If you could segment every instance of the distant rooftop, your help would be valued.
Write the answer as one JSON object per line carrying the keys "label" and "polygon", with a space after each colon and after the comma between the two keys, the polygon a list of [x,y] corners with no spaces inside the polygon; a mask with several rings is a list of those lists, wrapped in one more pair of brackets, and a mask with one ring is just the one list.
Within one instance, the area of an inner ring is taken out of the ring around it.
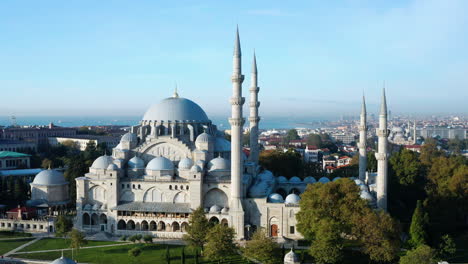
{"label": "distant rooftop", "polygon": [[27,154],[17,152],[9,151],[0,151],[0,158],[16,158],[27,157],[32,156]]}

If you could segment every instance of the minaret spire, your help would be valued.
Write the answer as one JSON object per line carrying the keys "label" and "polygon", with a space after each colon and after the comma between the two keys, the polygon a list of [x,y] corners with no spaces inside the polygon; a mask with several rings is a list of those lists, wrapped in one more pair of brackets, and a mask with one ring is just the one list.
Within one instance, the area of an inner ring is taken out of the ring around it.
{"label": "minaret spire", "polygon": [[231,118],[228,119],[231,126],[231,188],[230,213],[233,218],[233,226],[239,239],[244,239],[244,213],[242,203],[242,181],[244,164],[242,158],[242,134],[245,121],[242,114],[242,110],[245,99],[242,95],[242,85],[244,78],[241,69],[241,50],[239,34],[239,30],[237,26],[234,48],[233,61],[233,72],[231,77],[232,85],[232,97],[230,98],[231,110]]}
{"label": "minaret spire", "polygon": [[251,86],[249,90],[250,92],[250,114],[249,118],[250,132],[250,154],[249,159],[256,164],[258,164],[259,158],[258,135],[258,130],[259,130],[258,126],[260,119],[258,114],[258,110],[260,103],[258,100],[258,93],[259,91],[257,75],[258,74],[257,70],[256,55],[254,50],[253,61],[251,75]]}
{"label": "minaret spire", "polygon": [[388,169],[388,155],[387,146],[388,142],[387,119],[387,107],[385,91],[385,86],[382,92],[382,100],[380,109],[379,120],[379,128],[377,129],[378,141],[378,151],[376,154],[376,158],[378,162],[377,171],[377,204],[378,208],[387,211],[387,187],[388,177],[387,173]]}
{"label": "minaret spire", "polygon": [[367,129],[367,117],[365,100],[365,96],[363,94],[362,100],[362,104],[360,117],[359,132],[359,142],[358,146],[359,150],[359,179],[363,181],[365,181],[366,177],[367,159],[367,152],[366,148],[367,133],[366,135]]}

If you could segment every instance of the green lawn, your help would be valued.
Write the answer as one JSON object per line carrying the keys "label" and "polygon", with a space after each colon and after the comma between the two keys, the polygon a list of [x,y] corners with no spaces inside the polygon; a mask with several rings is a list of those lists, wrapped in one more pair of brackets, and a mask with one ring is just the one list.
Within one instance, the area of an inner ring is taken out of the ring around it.
{"label": "green lawn", "polygon": [[30,237],[33,236],[29,233],[20,232],[8,231],[0,231],[0,239],[7,238],[25,237]]}
{"label": "green lawn", "polygon": [[6,240],[0,240],[0,255],[2,255],[24,244],[34,239],[32,238],[27,238],[23,239],[19,238],[20,239]]}
{"label": "green lawn", "polygon": [[[80,250],[78,255],[75,254],[74,258],[80,262],[99,264],[108,264],[137,263],[142,264],[165,263],[166,245],[162,244],[133,244],[129,245],[118,245],[110,247],[83,249]],[[52,260],[60,257],[62,253],[59,251],[54,252],[23,254],[16,254],[11,256],[22,258],[44,260]],[[182,246],[170,245],[171,264],[180,264],[181,262],[180,258]],[[128,255],[128,250],[137,246],[142,249],[142,253],[136,260]],[[227,257],[225,264],[226,263],[248,263],[240,256]],[[186,258],[186,264],[195,263],[193,252],[186,248],[185,252]],[[69,250],[64,251],[64,256],[71,258],[71,251]],[[212,263],[208,261],[202,261],[200,258],[200,263]]]}
{"label": "green lawn", "polygon": [[[21,250],[22,252],[31,251],[47,250],[56,249],[65,249],[69,248],[70,240],[71,239],[55,238],[44,238],[32,244]],[[108,241],[88,241],[87,245],[85,245],[85,247],[89,246],[108,245],[115,244],[119,244],[122,242]]]}

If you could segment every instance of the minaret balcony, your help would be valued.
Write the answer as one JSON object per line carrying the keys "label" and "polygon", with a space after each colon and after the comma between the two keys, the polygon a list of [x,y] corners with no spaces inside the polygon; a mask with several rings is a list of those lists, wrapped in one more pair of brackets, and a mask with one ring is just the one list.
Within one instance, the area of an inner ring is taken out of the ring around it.
{"label": "minaret balcony", "polygon": [[229,118],[229,122],[231,126],[243,126],[245,123],[245,119],[243,118]]}
{"label": "minaret balcony", "polygon": [[231,77],[231,81],[234,82],[243,82],[244,80],[244,75],[240,74],[233,74]]}
{"label": "minaret balcony", "polygon": [[243,105],[245,101],[245,98],[243,97],[231,97],[230,100],[230,104],[233,105]]}

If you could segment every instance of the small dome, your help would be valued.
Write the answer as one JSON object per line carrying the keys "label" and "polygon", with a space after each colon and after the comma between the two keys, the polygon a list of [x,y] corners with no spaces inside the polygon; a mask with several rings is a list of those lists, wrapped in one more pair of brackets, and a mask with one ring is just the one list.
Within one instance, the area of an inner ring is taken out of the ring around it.
{"label": "small dome", "polygon": [[193,165],[190,170],[192,172],[197,173],[202,172],[202,168],[201,170],[200,166],[196,165]]}
{"label": "small dome", "polygon": [[291,193],[293,194],[290,194],[286,197],[285,202],[287,204],[299,204],[300,198],[297,194]]}
{"label": "small dome", "polygon": [[367,186],[363,184],[360,184],[358,185],[361,191],[368,191],[368,187]]}
{"label": "small dome", "polygon": [[276,178],[277,182],[280,183],[287,183],[288,181],[288,179],[287,178],[283,176],[280,176]]}
{"label": "small dome", "polygon": [[198,143],[207,143],[211,141],[212,137],[208,133],[204,132],[197,136],[197,137],[195,141],[196,145]]}
{"label": "small dome", "polygon": [[124,134],[121,139],[120,142],[133,142],[137,143],[138,139],[136,134],[128,132],[129,133]]}
{"label": "small dome", "polygon": [[280,194],[276,193],[273,193],[268,196],[268,200],[267,201],[271,203],[284,203],[284,199],[283,198]]}
{"label": "small dome", "polygon": [[315,178],[311,176],[309,176],[305,178],[303,182],[309,184],[315,183],[317,182]]}
{"label": "small dome", "polygon": [[334,183],[336,181],[342,178],[340,177],[335,177],[333,180]]}
{"label": "small dome", "polygon": [[262,181],[269,182],[273,182],[273,184],[275,179],[273,174],[272,172],[268,170],[266,170],[262,171],[260,174],[259,173],[257,177]]}
{"label": "small dome", "polygon": [[173,162],[170,160],[164,157],[158,157],[154,158],[147,164],[146,169],[149,170],[159,171],[160,170],[173,170],[174,168]]}
{"label": "small dome", "polygon": [[373,200],[373,196],[367,191],[361,191],[360,196],[363,199],[371,201]]}
{"label": "small dome", "polygon": [[217,157],[219,158],[212,159],[208,164],[208,170],[212,171],[215,170],[229,170],[230,168],[230,161],[225,159],[221,157]]}
{"label": "small dome", "polygon": [[210,207],[209,212],[210,213],[219,213],[221,211],[221,207],[217,205],[214,205]]}
{"label": "small dome", "polygon": [[295,183],[300,183],[302,182],[300,178],[296,176],[293,176],[293,177],[289,179],[289,183],[293,183],[297,184]]}
{"label": "small dome", "polygon": [[51,264],[77,264],[76,262],[68,258],[62,256],[61,258],[57,259],[50,263]]}
{"label": "small dome", "polygon": [[92,210],[92,206],[90,204],[86,204],[83,209],[86,210]]}
{"label": "small dome", "polygon": [[143,160],[143,159],[140,158],[135,156],[136,157],[131,158],[128,162],[128,167],[132,169],[143,169],[145,168],[145,164]]}
{"label": "small dome", "polygon": [[98,169],[106,169],[109,165],[113,163],[113,158],[110,156],[105,155],[98,157],[93,163],[91,167],[91,168]]}
{"label": "small dome", "polygon": [[321,177],[318,182],[323,183],[327,183],[331,181],[329,179],[325,177]]}
{"label": "small dome", "polygon": [[358,179],[354,180],[354,181],[357,185],[361,184],[365,184],[364,183],[362,180]]}
{"label": "small dome", "polygon": [[108,165],[107,170],[118,170],[118,166],[116,164],[112,163],[113,164],[109,164],[109,167]]}
{"label": "small dome", "polygon": [[58,171],[50,169],[46,170],[44,170],[38,173],[35,177],[33,181],[33,184],[42,185],[61,185],[69,183],[65,180],[65,179],[62,173]]}
{"label": "small dome", "polygon": [[101,207],[102,206],[98,204],[94,204],[92,207],[92,210],[99,210]]}
{"label": "small dome", "polygon": [[184,158],[180,160],[178,164],[178,168],[182,170],[189,170],[193,165],[193,161],[189,158]]}
{"label": "small dome", "polygon": [[291,251],[286,254],[284,258],[284,263],[287,264],[293,264],[300,263],[300,260],[298,255],[291,249]]}
{"label": "small dome", "polygon": [[226,214],[224,213],[228,213],[229,209],[230,208],[224,207],[221,211],[221,213]]}

